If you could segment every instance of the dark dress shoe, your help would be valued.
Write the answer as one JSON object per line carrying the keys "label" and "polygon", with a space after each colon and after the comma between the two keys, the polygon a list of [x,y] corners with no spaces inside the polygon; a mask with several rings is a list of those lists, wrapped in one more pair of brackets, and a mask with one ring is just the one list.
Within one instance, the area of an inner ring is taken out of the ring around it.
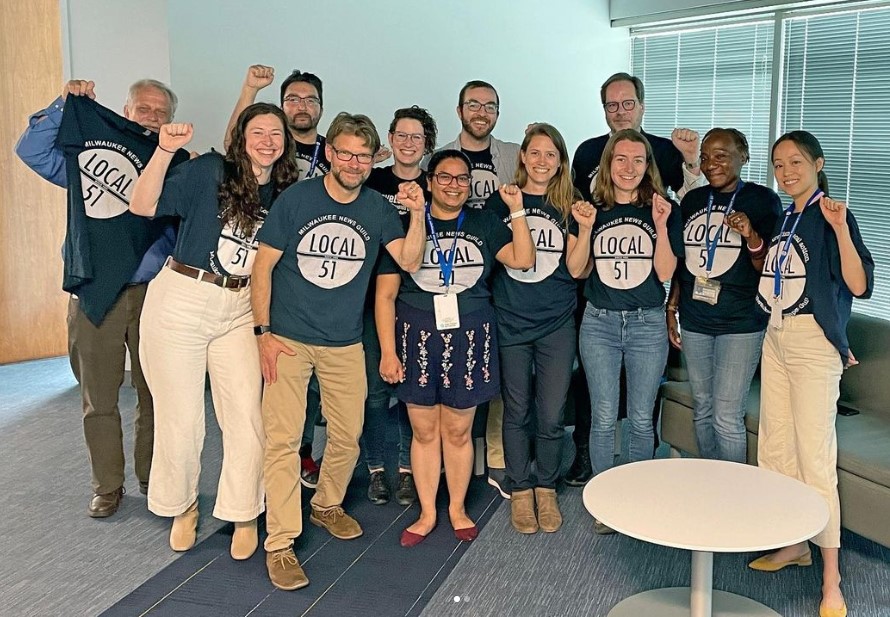
{"label": "dark dress shoe", "polygon": [[90,502],[88,513],[91,518],[104,518],[113,515],[119,508],[124,491],[123,486],[115,491],[104,494],[94,494]]}

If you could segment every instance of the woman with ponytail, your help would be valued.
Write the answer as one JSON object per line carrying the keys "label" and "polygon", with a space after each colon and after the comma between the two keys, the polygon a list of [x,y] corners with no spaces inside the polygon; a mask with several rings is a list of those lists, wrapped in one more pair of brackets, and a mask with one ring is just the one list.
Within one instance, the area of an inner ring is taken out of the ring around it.
{"label": "woman with ponytail", "polygon": [[[835,422],[841,374],[852,358],[845,333],[853,297],[868,298],[872,291],[874,262],[861,237],[856,221],[845,203],[829,198],[824,153],[817,138],[805,131],[791,131],[778,139],[771,150],[777,186],[793,200],[774,228],[758,291],[757,305],[770,316],[762,352],[761,410],[758,445],[758,465],[799,479],[818,491],[828,503],[829,521],[824,530],[810,540],[820,548],[823,564],[820,617],[843,617],[848,613],[840,587],[839,557],[840,537],[840,508],[837,487],[837,451]],[[806,566],[812,563],[809,545],[806,541],[764,556],[748,564],[753,569],[772,572],[790,565]]]}

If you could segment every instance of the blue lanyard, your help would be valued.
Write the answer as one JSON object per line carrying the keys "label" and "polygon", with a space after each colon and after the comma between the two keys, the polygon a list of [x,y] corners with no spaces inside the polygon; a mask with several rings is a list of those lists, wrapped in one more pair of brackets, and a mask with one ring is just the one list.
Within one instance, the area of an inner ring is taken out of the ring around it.
{"label": "blue lanyard", "polygon": [[465,211],[461,211],[457,220],[455,234],[450,253],[448,255],[447,260],[443,253],[436,233],[430,207],[428,204],[426,210],[426,216],[431,235],[432,241],[439,258],[439,266],[443,275],[443,280],[447,291],[451,281],[451,275],[454,264],[458,234],[462,225],[465,215]]}
{"label": "blue lanyard", "polygon": [[[710,228],[710,218],[714,200],[714,195],[712,190],[709,194],[707,206],[706,223],[705,238],[707,254],[707,259],[705,269],[708,276],[710,276],[718,244],[718,240],[721,234],[719,228],[715,233],[713,238],[709,238],[708,235]],[[724,222],[733,210],[736,197],[744,185],[744,182],[740,179],[737,184],[724,215]]]}
{"label": "blue lanyard", "polygon": [[317,137],[314,150],[309,169],[306,175],[306,178],[310,178],[314,172],[316,168],[321,144],[321,139]]}
{"label": "blue lanyard", "polygon": [[[783,265],[787,259],[794,234],[802,216],[807,207],[818,201],[823,195],[821,189],[817,189],[809,199],[804,207],[795,219],[782,248],[777,257],[774,275],[774,297],[777,298],[781,295],[781,282]],[[777,242],[780,243],[789,219],[796,205],[792,202],[786,210],[782,226],[778,238]]]}

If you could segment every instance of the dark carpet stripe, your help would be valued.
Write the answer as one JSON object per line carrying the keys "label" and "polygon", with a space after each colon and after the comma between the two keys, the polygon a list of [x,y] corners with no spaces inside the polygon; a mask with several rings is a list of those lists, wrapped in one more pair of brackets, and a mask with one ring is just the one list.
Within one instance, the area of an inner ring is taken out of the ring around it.
{"label": "dark carpet stripe", "polygon": [[[423,543],[412,549],[404,549],[399,544],[400,533],[418,516],[418,507],[403,508],[394,502],[376,507],[365,498],[369,473],[361,464],[353,478],[343,507],[362,524],[364,535],[353,541],[339,541],[308,521],[308,501],[312,493],[304,490],[304,531],[294,546],[310,581],[310,587],[292,592],[283,592],[275,589],[268,580],[262,546],[250,560],[239,564],[228,555],[232,529],[230,524],[192,549],[105,612],[104,616],[133,615],[191,617],[310,615],[372,615],[376,617],[418,615],[470,545],[455,540],[447,515],[447,492],[443,485],[438,498],[439,525]],[[467,510],[481,530],[503,499],[480,478],[471,482],[467,497]]]}

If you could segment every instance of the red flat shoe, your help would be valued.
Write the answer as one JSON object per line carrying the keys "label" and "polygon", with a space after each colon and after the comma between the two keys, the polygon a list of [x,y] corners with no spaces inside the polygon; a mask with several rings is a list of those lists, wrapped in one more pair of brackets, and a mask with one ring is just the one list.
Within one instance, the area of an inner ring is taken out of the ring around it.
{"label": "red flat shoe", "polygon": [[476,525],[474,525],[468,528],[456,529],[455,528],[454,533],[455,537],[460,541],[465,542],[470,542],[474,540],[478,535],[478,529]]}
{"label": "red flat shoe", "polygon": [[406,529],[402,532],[400,539],[400,544],[402,547],[409,548],[413,547],[417,545],[427,538],[427,536],[435,529],[435,525],[426,535],[417,534]]}

